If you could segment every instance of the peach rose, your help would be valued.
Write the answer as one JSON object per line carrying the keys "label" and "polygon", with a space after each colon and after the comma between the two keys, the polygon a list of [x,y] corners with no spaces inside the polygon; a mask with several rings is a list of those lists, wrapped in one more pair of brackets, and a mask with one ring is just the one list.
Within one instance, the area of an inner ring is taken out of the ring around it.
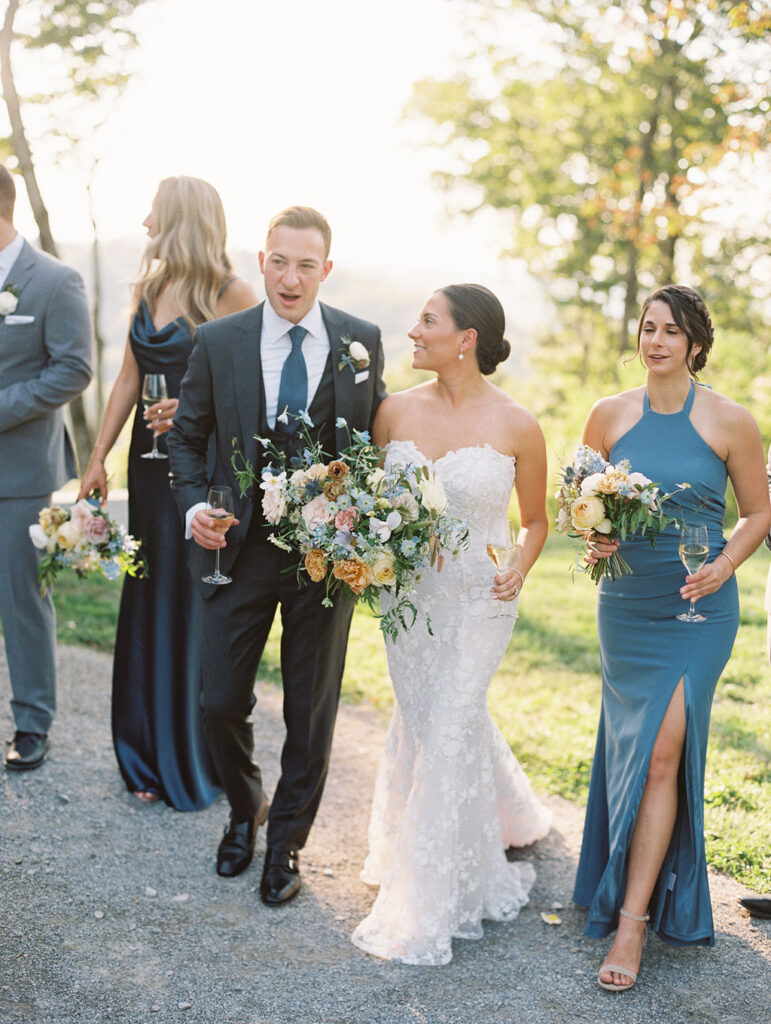
{"label": "peach rose", "polygon": [[368,586],[372,583],[372,575],[369,567],[359,559],[353,559],[340,562],[335,565],[333,572],[334,577],[345,583],[354,594],[358,595]]}
{"label": "peach rose", "polygon": [[306,553],[305,560],[305,567],[310,577],[314,582],[318,582],[324,579],[327,573],[327,563],[323,552],[318,549],[312,549]]}
{"label": "peach rose", "polygon": [[337,530],[343,531],[352,532],[356,522],[357,516],[355,508],[347,508],[339,511],[335,517],[334,523]]}
{"label": "peach rose", "polygon": [[307,528],[311,530],[318,525],[331,522],[332,516],[328,509],[328,499],[323,495],[318,495],[309,501],[301,510],[302,516]]}
{"label": "peach rose", "polygon": [[92,514],[89,519],[85,522],[83,530],[85,537],[95,545],[101,545],[107,543],[110,537],[110,529],[106,519],[102,516]]}
{"label": "peach rose", "polygon": [[578,530],[593,529],[605,519],[605,510],[602,500],[595,496],[589,496],[576,499],[572,504],[570,511],[573,527]]}

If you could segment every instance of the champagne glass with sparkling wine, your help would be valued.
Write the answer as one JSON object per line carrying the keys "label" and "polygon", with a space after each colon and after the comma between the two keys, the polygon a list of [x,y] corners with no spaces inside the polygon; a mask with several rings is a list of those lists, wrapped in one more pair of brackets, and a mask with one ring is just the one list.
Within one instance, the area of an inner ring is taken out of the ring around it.
{"label": "champagne glass with sparkling wine", "polygon": [[[488,555],[495,565],[498,572],[502,572],[511,567],[519,554],[520,548],[515,542],[515,535],[514,526],[511,520],[507,520],[506,524],[499,527],[497,533],[493,534],[487,543],[486,550]],[[501,617],[505,614],[504,601],[499,599],[497,614],[491,618]]]}
{"label": "champagne glass with sparkling wine", "polygon": [[[232,524],[234,517],[233,509],[232,492],[230,487],[223,486],[210,488],[207,500],[209,507],[206,512],[210,519],[212,528],[218,533],[224,535]],[[202,582],[218,585],[227,584],[232,581],[230,577],[220,572],[220,549],[216,549],[215,556],[215,568],[213,574],[202,576]]]}
{"label": "champagne glass with sparkling wine", "polygon": [[[142,400],[145,411],[158,402],[165,400],[168,396],[165,374],[145,374],[143,379]],[[141,454],[142,459],[168,459],[168,456],[157,449],[157,433],[153,431],[153,445],[151,451]]]}
{"label": "champagne glass with sparkling wine", "polygon": [[[706,525],[692,525],[686,524],[682,527],[679,548],[679,555],[689,575],[695,574],[706,563],[709,552],[708,532]],[[689,611],[676,616],[678,620],[685,622],[701,622],[706,621],[707,617],[695,611],[695,601],[691,598]]]}

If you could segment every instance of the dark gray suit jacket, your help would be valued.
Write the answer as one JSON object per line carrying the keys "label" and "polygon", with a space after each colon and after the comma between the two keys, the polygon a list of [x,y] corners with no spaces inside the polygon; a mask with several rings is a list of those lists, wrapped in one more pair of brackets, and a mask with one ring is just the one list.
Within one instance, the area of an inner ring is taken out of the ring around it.
{"label": "dark gray suit jacket", "polygon": [[87,386],[91,378],[91,322],[82,279],[78,273],[45,254],[37,251],[25,241],[19,256],[9,272],[4,288],[13,285],[19,289],[17,309],[10,316],[0,317],[0,497],[29,497],[48,494],[78,474],[73,447],[65,425],[63,407]]}
{"label": "dark gray suit jacket", "polygon": [[[206,501],[209,484],[229,485],[233,490],[235,515],[241,522],[228,532],[227,547],[221,551],[222,571],[227,572],[237,556],[250,523],[254,501],[261,499],[261,492],[253,488],[242,498],[231,465],[234,437],[251,465],[257,465],[257,443],[262,401],[262,371],[260,353],[262,305],[202,325],[196,330],[193,349],[181,387],[180,402],[168,440],[172,487],[182,516],[195,504]],[[335,395],[335,417],[345,419],[349,429],[370,430],[378,407],[386,394],[382,375],[384,362],[379,327],[321,303],[321,311],[331,346]],[[371,355],[366,379],[357,382],[355,373],[347,364],[339,367],[344,350],[343,337],[361,342]],[[191,554],[191,570],[195,578],[200,578],[201,559],[209,554],[193,543]],[[207,473],[207,451],[211,433],[215,439],[215,459],[212,473]],[[341,427],[336,430],[337,452],[349,445],[348,429]],[[202,584],[202,592],[209,597],[216,588]]]}

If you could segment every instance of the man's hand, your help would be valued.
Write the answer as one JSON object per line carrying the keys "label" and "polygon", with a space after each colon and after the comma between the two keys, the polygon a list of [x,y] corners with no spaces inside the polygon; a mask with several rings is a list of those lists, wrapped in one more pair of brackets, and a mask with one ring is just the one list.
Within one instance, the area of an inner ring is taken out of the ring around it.
{"label": "man's hand", "polygon": [[[212,527],[212,520],[207,510],[199,509],[192,518],[190,526],[192,538],[198,545],[208,550],[215,550],[227,547],[225,536]],[[238,525],[239,520],[234,518],[231,525]]]}

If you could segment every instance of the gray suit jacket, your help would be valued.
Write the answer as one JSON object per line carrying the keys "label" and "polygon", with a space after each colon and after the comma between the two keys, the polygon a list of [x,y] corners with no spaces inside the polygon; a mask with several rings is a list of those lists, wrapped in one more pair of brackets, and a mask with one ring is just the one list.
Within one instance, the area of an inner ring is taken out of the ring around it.
{"label": "gray suit jacket", "polygon": [[[82,279],[78,273],[45,254],[37,251],[25,241],[3,287],[14,285],[19,290],[17,307],[13,315],[0,318],[0,497],[29,497],[47,494],[78,474],[72,443],[65,425],[63,407],[87,386],[91,378],[91,322]],[[14,323],[16,317],[26,319]]]}
{"label": "gray suit jacket", "polygon": [[[183,519],[187,509],[206,499],[210,481],[232,486],[234,509],[240,524],[228,533],[228,545],[221,553],[222,570],[226,572],[237,556],[247,532],[255,500],[262,498],[258,487],[241,497],[231,466],[232,442],[235,437],[244,456],[255,466],[257,459],[257,435],[260,420],[262,387],[260,348],[263,304],[199,326],[195,334],[195,343],[181,387],[180,402],[171,432],[167,435],[172,487]],[[349,428],[370,429],[379,404],[386,395],[382,376],[384,359],[379,327],[321,303],[321,310],[330,341],[332,355],[336,418],[345,418]],[[371,355],[368,370],[359,380],[347,364],[340,368],[344,336],[362,343]],[[210,554],[193,543],[191,553],[191,568],[195,581],[200,580],[200,563]],[[214,468],[207,473],[207,453],[211,433],[215,436]],[[348,430],[342,426],[336,429],[337,451],[348,445]],[[208,598],[217,588],[201,583],[200,590]]]}

